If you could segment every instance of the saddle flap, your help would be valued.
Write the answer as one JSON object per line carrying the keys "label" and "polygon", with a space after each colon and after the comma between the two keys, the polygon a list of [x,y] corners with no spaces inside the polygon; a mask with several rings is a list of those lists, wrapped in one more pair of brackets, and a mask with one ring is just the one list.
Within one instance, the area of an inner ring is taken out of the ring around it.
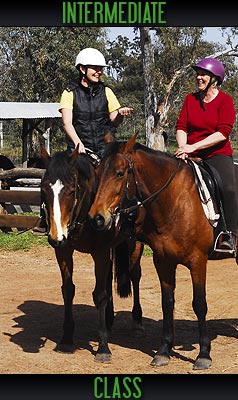
{"label": "saddle flap", "polygon": [[218,209],[216,199],[216,190],[215,183],[211,174],[203,168],[196,162],[190,159],[188,161],[194,172],[195,181],[202,204],[205,213],[210,223],[213,227],[217,226],[220,216],[220,215],[217,211]]}

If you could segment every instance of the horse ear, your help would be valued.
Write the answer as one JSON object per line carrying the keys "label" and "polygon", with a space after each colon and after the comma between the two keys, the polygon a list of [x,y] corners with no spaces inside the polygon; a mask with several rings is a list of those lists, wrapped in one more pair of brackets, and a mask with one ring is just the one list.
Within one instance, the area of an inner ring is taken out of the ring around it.
{"label": "horse ear", "polygon": [[136,134],[132,136],[127,142],[125,146],[125,151],[127,152],[131,152],[133,149],[133,147],[136,141],[137,135],[138,134]]}
{"label": "horse ear", "polygon": [[111,134],[113,133],[109,132],[105,134],[104,138],[104,142],[106,143],[115,142],[115,137]]}
{"label": "horse ear", "polygon": [[45,167],[47,166],[49,162],[51,157],[50,156],[46,149],[43,147],[41,147],[40,154],[42,160],[44,165],[45,165]]}
{"label": "horse ear", "polygon": [[79,145],[78,143],[74,151],[70,154],[70,158],[72,161],[76,161],[78,158],[79,154],[78,149],[79,149]]}

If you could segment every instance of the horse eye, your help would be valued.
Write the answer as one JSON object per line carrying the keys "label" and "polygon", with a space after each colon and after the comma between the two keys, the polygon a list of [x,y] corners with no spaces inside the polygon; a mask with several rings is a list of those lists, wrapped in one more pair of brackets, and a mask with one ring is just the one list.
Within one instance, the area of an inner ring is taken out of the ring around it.
{"label": "horse eye", "polygon": [[120,170],[122,171],[118,171],[117,174],[117,176],[118,178],[122,178],[124,175],[124,171]]}

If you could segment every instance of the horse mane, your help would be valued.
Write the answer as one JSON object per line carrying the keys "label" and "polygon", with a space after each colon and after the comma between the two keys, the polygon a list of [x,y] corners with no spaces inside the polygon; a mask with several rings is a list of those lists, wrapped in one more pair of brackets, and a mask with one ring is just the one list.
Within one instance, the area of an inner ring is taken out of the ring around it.
{"label": "horse mane", "polygon": [[78,155],[78,158],[75,160],[71,160],[69,151],[65,150],[65,151],[56,152],[51,158],[47,170],[50,180],[54,183],[58,178],[63,182],[67,182],[71,180],[73,175],[73,168],[77,168],[75,169],[88,180],[89,180],[92,174],[92,169],[94,168],[90,162],[88,156],[83,153]]}
{"label": "horse mane", "polygon": [[[145,145],[138,142],[135,142],[134,146],[133,147],[133,151],[137,151],[138,150],[155,156],[158,157],[158,155],[162,158],[168,158],[178,160],[174,155],[168,152],[164,152],[160,150],[156,150],[148,147]],[[106,158],[107,157],[112,156],[121,151],[126,142],[114,141],[116,142],[108,143],[107,145],[104,157]]]}
{"label": "horse mane", "polygon": [[175,158],[176,157],[172,154],[168,152],[165,152],[163,151],[150,148],[149,147],[138,142],[136,142],[133,148],[134,151],[140,150],[152,155],[158,156],[159,155],[161,157]]}

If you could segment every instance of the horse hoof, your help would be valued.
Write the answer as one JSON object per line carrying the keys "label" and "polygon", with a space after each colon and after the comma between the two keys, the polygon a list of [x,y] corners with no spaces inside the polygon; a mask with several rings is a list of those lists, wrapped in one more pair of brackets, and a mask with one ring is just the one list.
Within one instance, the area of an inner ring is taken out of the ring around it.
{"label": "horse hoof", "polygon": [[206,358],[198,358],[195,362],[193,369],[194,370],[203,370],[211,368],[212,364],[211,360]]}
{"label": "horse hoof", "polygon": [[150,365],[153,366],[165,366],[169,364],[170,358],[169,356],[161,355],[156,355],[153,359]]}
{"label": "horse hoof", "polygon": [[61,343],[56,346],[55,351],[61,353],[73,354],[76,348],[74,344],[69,344]]}
{"label": "horse hoof", "polygon": [[111,361],[112,356],[111,355],[110,353],[97,353],[95,357],[95,361],[97,362],[104,363],[110,363]]}

